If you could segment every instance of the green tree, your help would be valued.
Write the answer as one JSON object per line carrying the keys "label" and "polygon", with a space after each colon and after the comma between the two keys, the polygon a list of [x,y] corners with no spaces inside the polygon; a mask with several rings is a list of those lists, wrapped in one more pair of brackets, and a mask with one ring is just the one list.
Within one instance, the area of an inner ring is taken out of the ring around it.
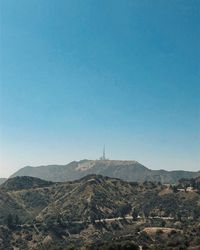
{"label": "green tree", "polygon": [[133,220],[137,220],[138,214],[138,213],[135,208],[132,213]]}
{"label": "green tree", "polygon": [[177,186],[173,185],[175,186],[172,186],[172,189],[175,194],[176,192],[177,194],[178,190]]}
{"label": "green tree", "polygon": [[7,219],[7,226],[10,228],[12,228],[14,224],[13,222],[13,218],[12,214],[8,214]]}
{"label": "green tree", "polygon": [[118,212],[119,216],[123,217],[127,216],[125,215],[128,214],[131,210],[131,205],[129,204],[124,204],[126,205],[122,205],[118,208]]}
{"label": "green tree", "polygon": [[16,215],[15,218],[14,224],[17,225],[21,224],[20,223],[18,215]]}

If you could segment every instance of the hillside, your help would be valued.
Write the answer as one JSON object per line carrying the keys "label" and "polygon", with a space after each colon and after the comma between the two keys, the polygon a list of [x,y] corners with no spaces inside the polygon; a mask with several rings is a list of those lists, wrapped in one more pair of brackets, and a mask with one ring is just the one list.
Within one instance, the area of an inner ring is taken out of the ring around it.
{"label": "hillside", "polygon": [[0,185],[6,181],[6,178],[0,178]]}
{"label": "hillside", "polygon": [[[73,182],[55,183],[50,183],[31,177],[17,177],[13,178],[6,183],[13,183],[6,191],[4,187],[0,186],[0,248],[7,246],[7,249],[12,249],[13,246],[24,249],[67,249],[67,245],[70,249],[102,249],[110,249],[105,247],[105,245],[110,245],[111,239],[115,239],[112,244],[121,244],[147,247],[146,249],[165,249],[163,243],[169,244],[169,249],[179,249],[180,246],[198,246],[200,227],[200,189],[188,192],[186,191],[179,191],[176,186],[171,186],[150,182],[139,183],[133,182],[127,182],[116,178],[104,177],[100,175],[89,175]],[[16,189],[20,179],[21,184],[19,189]],[[27,190],[23,188],[29,183]],[[197,183],[198,178],[191,182]],[[13,219],[8,223],[10,216]],[[100,247],[95,248],[96,244]],[[14,220],[17,216],[18,220]]]}
{"label": "hillside", "polygon": [[151,170],[136,161],[129,161],[107,160],[84,160],[77,162],[72,162],[66,165],[53,165],[34,167],[26,166],[15,173],[10,177],[23,176],[31,176],[41,178],[50,181],[60,182],[65,181],[71,181],[79,179],[90,174],[98,174],[115,178],[119,178],[128,181],[136,181],[140,182],[147,181],[155,181],[163,183],[169,183],[173,184],[177,182],[181,178],[194,178],[200,176],[200,172],[180,171]]}
{"label": "hillside", "polygon": [[19,202],[14,198],[12,194],[11,195],[3,190],[1,188],[0,190],[0,224],[5,224],[7,221],[8,215],[11,214],[13,215],[13,218],[15,218],[15,216],[19,216],[18,217],[21,222],[24,222],[31,219],[31,216],[24,208],[21,202]]}
{"label": "hillside", "polygon": [[15,191],[25,189],[36,188],[41,187],[45,187],[49,186],[53,184],[53,182],[42,180],[43,179],[27,176],[18,176],[14,178],[11,178],[7,179],[4,183],[2,183],[0,187],[5,190],[8,191]]}
{"label": "hillside", "polygon": [[[136,189],[128,183],[123,181],[106,177],[98,176],[94,175],[90,175],[77,182],[75,188],[72,189],[72,191],[66,193],[58,199],[52,203],[38,215],[37,220],[42,221],[50,220],[51,217],[55,217],[57,213],[62,214],[62,218],[65,222],[66,220],[75,221],[92,221],[96,220],[100,218],[111,218],[121,216],[120,211],[124,208],[129,212],[131,211],[131,207],[127,199],[129,195],[133,200],[135,196]],[[71,208],[73,203],[73,209]]]}

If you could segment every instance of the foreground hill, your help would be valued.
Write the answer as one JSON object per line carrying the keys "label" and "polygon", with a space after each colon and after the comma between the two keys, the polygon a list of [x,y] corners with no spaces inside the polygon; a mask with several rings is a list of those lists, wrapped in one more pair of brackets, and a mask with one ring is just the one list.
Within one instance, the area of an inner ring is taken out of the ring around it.
{"label": "foreground hill", "polygon": [[0,185],[6,181],[6,178],[0,178]]}
{"label": "foreground hill", "polygon": [[10,177],[23,176],[31,176],[40,178],[51,181],[55,181],[59,182],[66,181],[72,181],[83,177],[90,174],[98,174],[115,178],[119,178],[128,181],[136,181],[140,182],[147,181],[155,181],[163,183],[175,183],[181,178],[194,178],[200,176],[200,172],[180,171],[151,170],[136,161],[129,161],[107,160],[83,160],[78,162],[74,161],[66,165],[53,165],[34,167],[26,166],[15,173]]}
{"label": "foreground hill", "polygon": [[[170,186],[159,183],[147,182],[142,183],[128,182],[119,179],[106,177],[99,175],[89,175],[78,180],[74,181],[59,183],[51,183],[32,177],[16,177],[9,180],[0,187],[0,249],[92,249],[114,249],[107,246],[116,244],[115,249],[139,249],[139,245],[146,249],[181,249],[190,249],[189,246],[193,248],[199,246],[200,238],[200,188],[196,187],[188,192],[184,189],[179,190],[178,186]],[[199,179],[192,179],[192,183],[196,183]]]}
{"label": "foreground hill", "polygon": [[42,180],[43,179],[27,176],[18,176],[14,178],[10,178],[6,180],[6,181],[2,183],[0,187],[5,190],[8,191],[15,191],[24,189],[37,188],[41,187],[45,187],[49,186],[53,184],[53,182]]}
{"label": "foreground hill", "polygon": [[24,221],[33,219],[32,218],[32,217],[24,207],[22,203],[17,201],[13,196],[11,193],[11,195],[3,190],[1,188],[0,190],[0,224],[5,224],[9,215],[10,214],[14,215],[13,218],[14,219],[17,215],[18,219]]}
{"label": "foreground hill", "polygon": [[94,221],[98,219],[107,218],[120,217],[122,210],[126,211],[125,213],[131,212],[131,206],[127,198],[136,199],[136,193],[138,192],[136,186],[120,180],[107,177],[92,175],[90,175],[85,177],[78,181],[72,189],[67,192],[63,192],[63,195],[57,199],[44,209],[37,217],[37,221],[49,221],[56,217],[58,214],[62,214],[62,219],[65,221]]}

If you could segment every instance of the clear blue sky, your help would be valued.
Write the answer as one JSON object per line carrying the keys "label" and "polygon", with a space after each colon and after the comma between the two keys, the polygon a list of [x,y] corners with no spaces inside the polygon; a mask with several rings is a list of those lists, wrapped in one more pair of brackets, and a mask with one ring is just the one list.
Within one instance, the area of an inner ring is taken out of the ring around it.
{"label": "clear blue sky", "polygon": [[0,176],[8,176],[21,167],[27,165],[38,165],[54,163],[65,164],[73,160],[87,159],[97,159],[101,154],[104,143],[107,150],[107,157],[114,159],[134,159],[153,169],[173,169],[200,170],[200,5],[200,0],[141,0],[83,0],[17,0],[1,0],[0,47],[1,68],[0,99]]}

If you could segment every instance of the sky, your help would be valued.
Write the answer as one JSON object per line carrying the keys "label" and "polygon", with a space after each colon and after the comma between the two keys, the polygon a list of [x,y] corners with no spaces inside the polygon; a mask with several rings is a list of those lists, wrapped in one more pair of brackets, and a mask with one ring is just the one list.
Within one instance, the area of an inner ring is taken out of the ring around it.
{"label": "sky", "polygon": [[7,177],[22,167],[28,165],[35,166],[49,164],[66,164],[73,160],[90,159],[97,159],[101,156],[104,144],[106,148],[106,156],[110,159],[136,160],[150,168],[172,170],[179,169],[195,171],[200,170],[200,0],[154,0],[150,1],[146,0],[58,0],[1,0],[0,5],[1,16],[0,21],[0,177]]}

